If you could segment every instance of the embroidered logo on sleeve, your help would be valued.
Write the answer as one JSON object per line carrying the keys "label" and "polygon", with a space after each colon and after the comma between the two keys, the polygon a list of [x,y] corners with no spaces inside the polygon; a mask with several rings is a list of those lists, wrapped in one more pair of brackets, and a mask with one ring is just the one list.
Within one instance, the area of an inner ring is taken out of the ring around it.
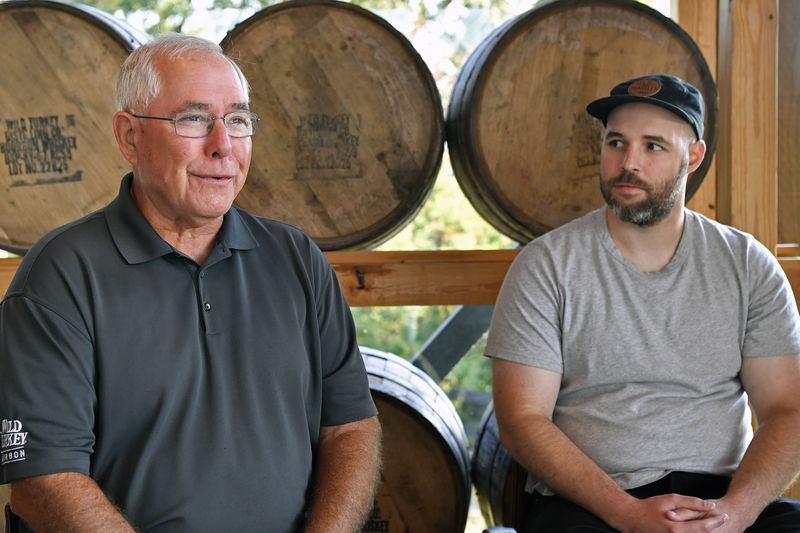
{"label": "embroidered logo on sleeve", "polygon": [[9,420],[3,419],[0,425],[0,436],[1,440],[0,449],[0,465],[4,465],[26,459],[25,446],[27,442],[28,433],[23,431],[23,426],[20,420]]}

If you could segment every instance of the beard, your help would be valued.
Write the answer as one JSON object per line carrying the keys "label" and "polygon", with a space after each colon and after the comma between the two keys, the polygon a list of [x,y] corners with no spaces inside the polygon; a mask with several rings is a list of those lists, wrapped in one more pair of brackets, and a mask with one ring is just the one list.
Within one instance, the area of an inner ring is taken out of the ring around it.
{"label": "beard", "polygon": [[[642,227],[650,226],[664,219],[672,210],[682,189],[682,185],[688,168],[688,156],[682,162],[677,175],[671,179],[664,180],[662,186],[654,187],[639,178],[633,173],[623,170],[618,176],[608,180],[600,179],[600,187],[601,193],[606,203],[616,217],[621,220]],[[612,195],[613,187],[619,184],[630,184],[641,188],[646,194],[646,198],[636,204],[622,206]]]}

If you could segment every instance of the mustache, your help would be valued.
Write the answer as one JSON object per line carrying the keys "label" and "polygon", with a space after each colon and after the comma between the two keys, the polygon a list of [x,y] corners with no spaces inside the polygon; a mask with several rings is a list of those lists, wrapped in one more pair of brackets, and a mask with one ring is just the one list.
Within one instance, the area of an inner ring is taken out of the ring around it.
{"label": "mustache", "polygon": [[621,184],[627,184],[639,187],[649,192],[651,188],[649,184],[637,177],[634,173],[624,170],[617,176],[611,179],[606,183],[611,187]]}

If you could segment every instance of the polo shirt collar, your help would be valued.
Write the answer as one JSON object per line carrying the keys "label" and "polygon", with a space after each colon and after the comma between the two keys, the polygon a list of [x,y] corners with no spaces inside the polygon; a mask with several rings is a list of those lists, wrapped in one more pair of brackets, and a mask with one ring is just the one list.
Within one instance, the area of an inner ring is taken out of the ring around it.
{"label": "polo shirt collar", "polygon": [[231,249],[246,250],[258,247],[258,244],[252,232],[243,219],[238,208],[233,207],[224,215],[223,224],[217,236],[217,241],[224,246]]}
{"label": "polo shirt collar", "polygon": [[[173,247],[159,236],[142,214],[136,205],[130,192],[133,176],[130,172],[122,179],[118,196],[105,209],[107,224],[112,238],[119,252],[129,264],[140,264],[173,253]],[[217,237],[217,242],[228,248],[244,250],[258,247],[258,243],[236,208],[232,208],[224,215],[223,224]]]}

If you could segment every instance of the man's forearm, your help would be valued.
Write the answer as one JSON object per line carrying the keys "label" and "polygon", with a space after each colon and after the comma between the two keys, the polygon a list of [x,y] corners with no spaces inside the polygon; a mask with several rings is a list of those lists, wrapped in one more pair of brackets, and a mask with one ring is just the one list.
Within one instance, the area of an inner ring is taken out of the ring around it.
{"label": "man's forearm", "polygon": [[766,506],[777,497],[789,486],[800,470],[800,440],[797,436],[797,429],[800,425],[800,408],[774,414],[768,419],[762,422],[740,465],[736,472],[726,495],[723,499],[738,509],[744,510],[750,523],[755,519]]}
{"label": "man's forearm", "polygon": [[36,533],[71,531],[115,533],[131,533],[135,531],[119,510],[113,505],[95,482],[87,475],[76,473],[60,473],[24,479],[11,484],[11,504],[13,512],[24,519]]}
{"label": "man's forearm", "polygon": [[547,417],[538,417],[536,421],[517,428],[501,429],[501,439],[514,457],[538,479],[559,495],[574,502],[600,517],[614,527],[618,515],[623,512],[624,507],[634,501],[633,497],[624,492],[598,465],[587,456],[558,428]]}
{"label": "man's forearm", "polygon": [[380,427],[375,417],[342,426],[325,427],[321,436],[313,499],[306,531],[309,533],[334,531],[343,532],[352,532],[357,531],[373,505],[375,490],[379,481],[380,461]]}

